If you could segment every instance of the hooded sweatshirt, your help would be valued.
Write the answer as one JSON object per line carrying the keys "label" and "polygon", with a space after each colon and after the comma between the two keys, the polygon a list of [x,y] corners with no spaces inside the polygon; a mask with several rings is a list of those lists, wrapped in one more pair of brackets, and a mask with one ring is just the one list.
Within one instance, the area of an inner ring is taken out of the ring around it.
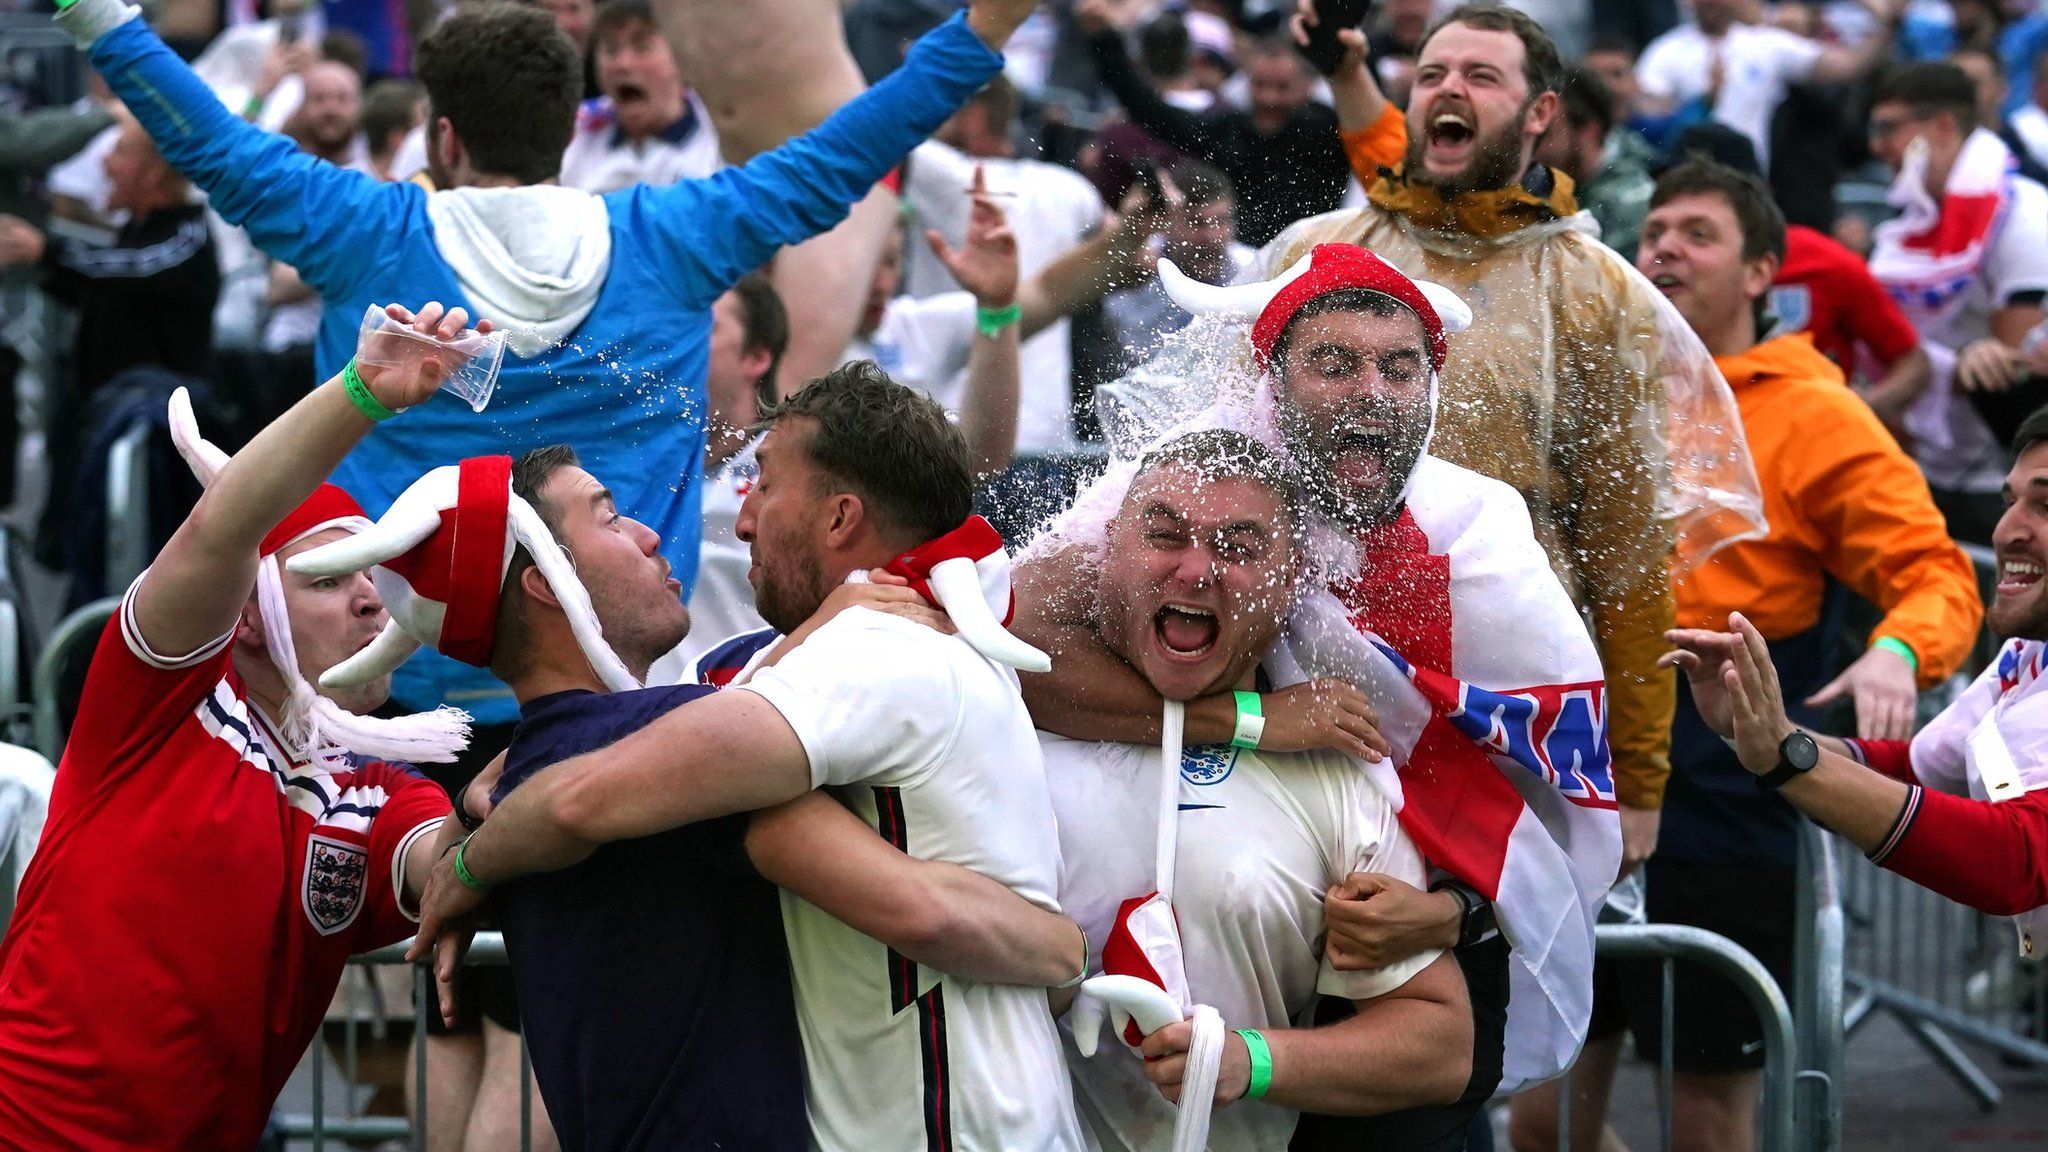
{"label": "hooded sweatshirt", "polygon": [[1811,629],[1820,619],[1827,578],[1834,577],[1886,612],[1871,638],[1894,637],[1915,652],[1922,689],[1952,676],[1972,648],[1983,612],[1972,566],[1949,536],[1921,473],[1862,400],[1846,387],[1840,370],[1816,350],[1808,333],[1794,333],[1765,341],[1742,353],[1715,359],[1735,394],[1762,484],[1769,531],[1766,537],[1738,542],[1673,580],[1679,627],[1725,629],[1729,613],[1740,609],[1768,639],[1781,639]]}
{"label": "hooded sweatshirt", "polygon": [[[916,43],[899,69],[800,138],[708,178],[597,195],[558,186],[427,191],[412,182],[386,183],[323,163],[235,117],[121,0],[81,0],[58,16],[175,167],[207,192],[213,207],[272,257],[295,268],[326,303],[316,347],[316,378],[337,374],[352,354],[367,306],[437,300],[513,329],[494,398],[480,415],[452,397],[439,397],[372,431],[334,476],[376,516],[414,479],[449,460],[568,442],[616,491],[618,503],[661,534],[663,554],[689,595],[698,557],[710,309],[720,294],[779,249],[827,231],[893,166],[1001,69],[1002,60],[956,16]],[[469,710],[481,724],[517,720],[512,694],[486,673],[425,651],[398,670],[393,697],[410,709],[446,701]]]}

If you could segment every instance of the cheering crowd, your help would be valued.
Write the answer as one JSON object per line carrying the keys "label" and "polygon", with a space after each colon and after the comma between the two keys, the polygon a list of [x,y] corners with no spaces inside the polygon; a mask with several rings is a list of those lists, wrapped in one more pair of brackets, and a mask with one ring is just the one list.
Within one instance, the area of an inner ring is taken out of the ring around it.
{"label": "cheering crowd", "polygon": [[[2034,715],[2048,649],[2048,59],[2048,5],[1969,3],[1382,3],[1349,28],[1336,0],[1171,4],[1145,0],[631,0],[303,6],[64,0],[53,20],[89,61],[94,94],[0,128],[0,263],[13,320],[61,309],[73,335],[54,357],[0,356],[50,473],[35,546],[81,601],[114,595],[0,955],[0,1148],[257,1149],[353,955],[404,940],[433,970],[421,1147],[616,1149],[1452,1149],[1492,1147],[1487,1102],[1505,1100],[1515,1148],[1614,1148],[1606,1101],[1623,1054],[1673,1045],[1673,1128],[1683,1149],[1755,1148],[1764,1029],[1733,982],[1681,964],[1668,1011],[1658,967],[1595,960],[1593,929],[1620,883],[1654,921],[1710,928],[1791,980],[1798,823],[1810,817],[1904,877],[2015,923],[2025,957],[2048,926],[2048,716]],[[161,548],[127,587],[108,587],[95,539],[110,443],[136,427],[161,430]],[[509,967],[462,966],[479,924],[502,931]],[[1966,545],[1994,553],[1995,586],[1981,591]]]}

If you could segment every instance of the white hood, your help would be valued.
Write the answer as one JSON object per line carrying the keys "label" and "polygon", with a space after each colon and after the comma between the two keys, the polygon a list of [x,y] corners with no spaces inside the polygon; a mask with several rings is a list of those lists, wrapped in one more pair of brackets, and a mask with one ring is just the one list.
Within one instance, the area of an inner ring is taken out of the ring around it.
{"label": "white hood", "polygon": [[516,356],[530,359],[566,338],[591,311],[608,273],[611,242],[607,209],[601,197],[576,189],[547,185],[512,188],[464,188],[436,192],[428,197],[428,212],[435,229],[436,246],[456,276],[474,312],[507,330],[509,347]]}

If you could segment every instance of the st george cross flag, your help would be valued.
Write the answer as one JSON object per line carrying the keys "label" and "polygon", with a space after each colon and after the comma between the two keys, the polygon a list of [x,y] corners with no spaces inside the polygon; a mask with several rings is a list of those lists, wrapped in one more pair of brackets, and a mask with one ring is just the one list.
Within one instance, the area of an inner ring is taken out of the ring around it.
{"label": "st george cross flag", "polygon": [[1396,521],[1361,536],[1358,571],[1305,593],[1267,667],[1283,684],[1332,675],[1355,682],[1375,703],[1394,755],[1389,763],[1363,766],[1398,809],[1403,824],[1430,863],[1493,899],[1499,924],[1513,946],[1503,1092],[1556,1076],[1576,1058],[1590,1015],[1594,920],[1620,866],[1620,836],[1606,735],[1604,679],[1591,637],[1534,536],[1523,499],[1506,485],[1425,454],[1416,467],[1406,505]]}

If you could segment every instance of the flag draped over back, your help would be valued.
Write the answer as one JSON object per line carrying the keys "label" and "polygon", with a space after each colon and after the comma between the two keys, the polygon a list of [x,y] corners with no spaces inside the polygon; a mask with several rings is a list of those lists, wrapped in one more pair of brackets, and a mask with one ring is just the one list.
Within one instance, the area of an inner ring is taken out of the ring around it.
{"label": "flag draped over back", "polygon": [[1397,520],[1361,536],[1358,572],[1305,593],[1266,667],[1285,683],[1334,675],[1357,683],[1375,703],[1394,755],[1390,763],[1362,766],[1397,805],[1404,826],[1430,862],[1487,895],[1513,948],[1504,1091],[1557,1075],[1574,1059],[1588,1027],[1595,915],[1620,865],[1620,837],[1606,737],[1604,682],[1592,640],[1534,537],[1524,503],[1508,486],[1426,455],[1417,466],[1409,500]]}

